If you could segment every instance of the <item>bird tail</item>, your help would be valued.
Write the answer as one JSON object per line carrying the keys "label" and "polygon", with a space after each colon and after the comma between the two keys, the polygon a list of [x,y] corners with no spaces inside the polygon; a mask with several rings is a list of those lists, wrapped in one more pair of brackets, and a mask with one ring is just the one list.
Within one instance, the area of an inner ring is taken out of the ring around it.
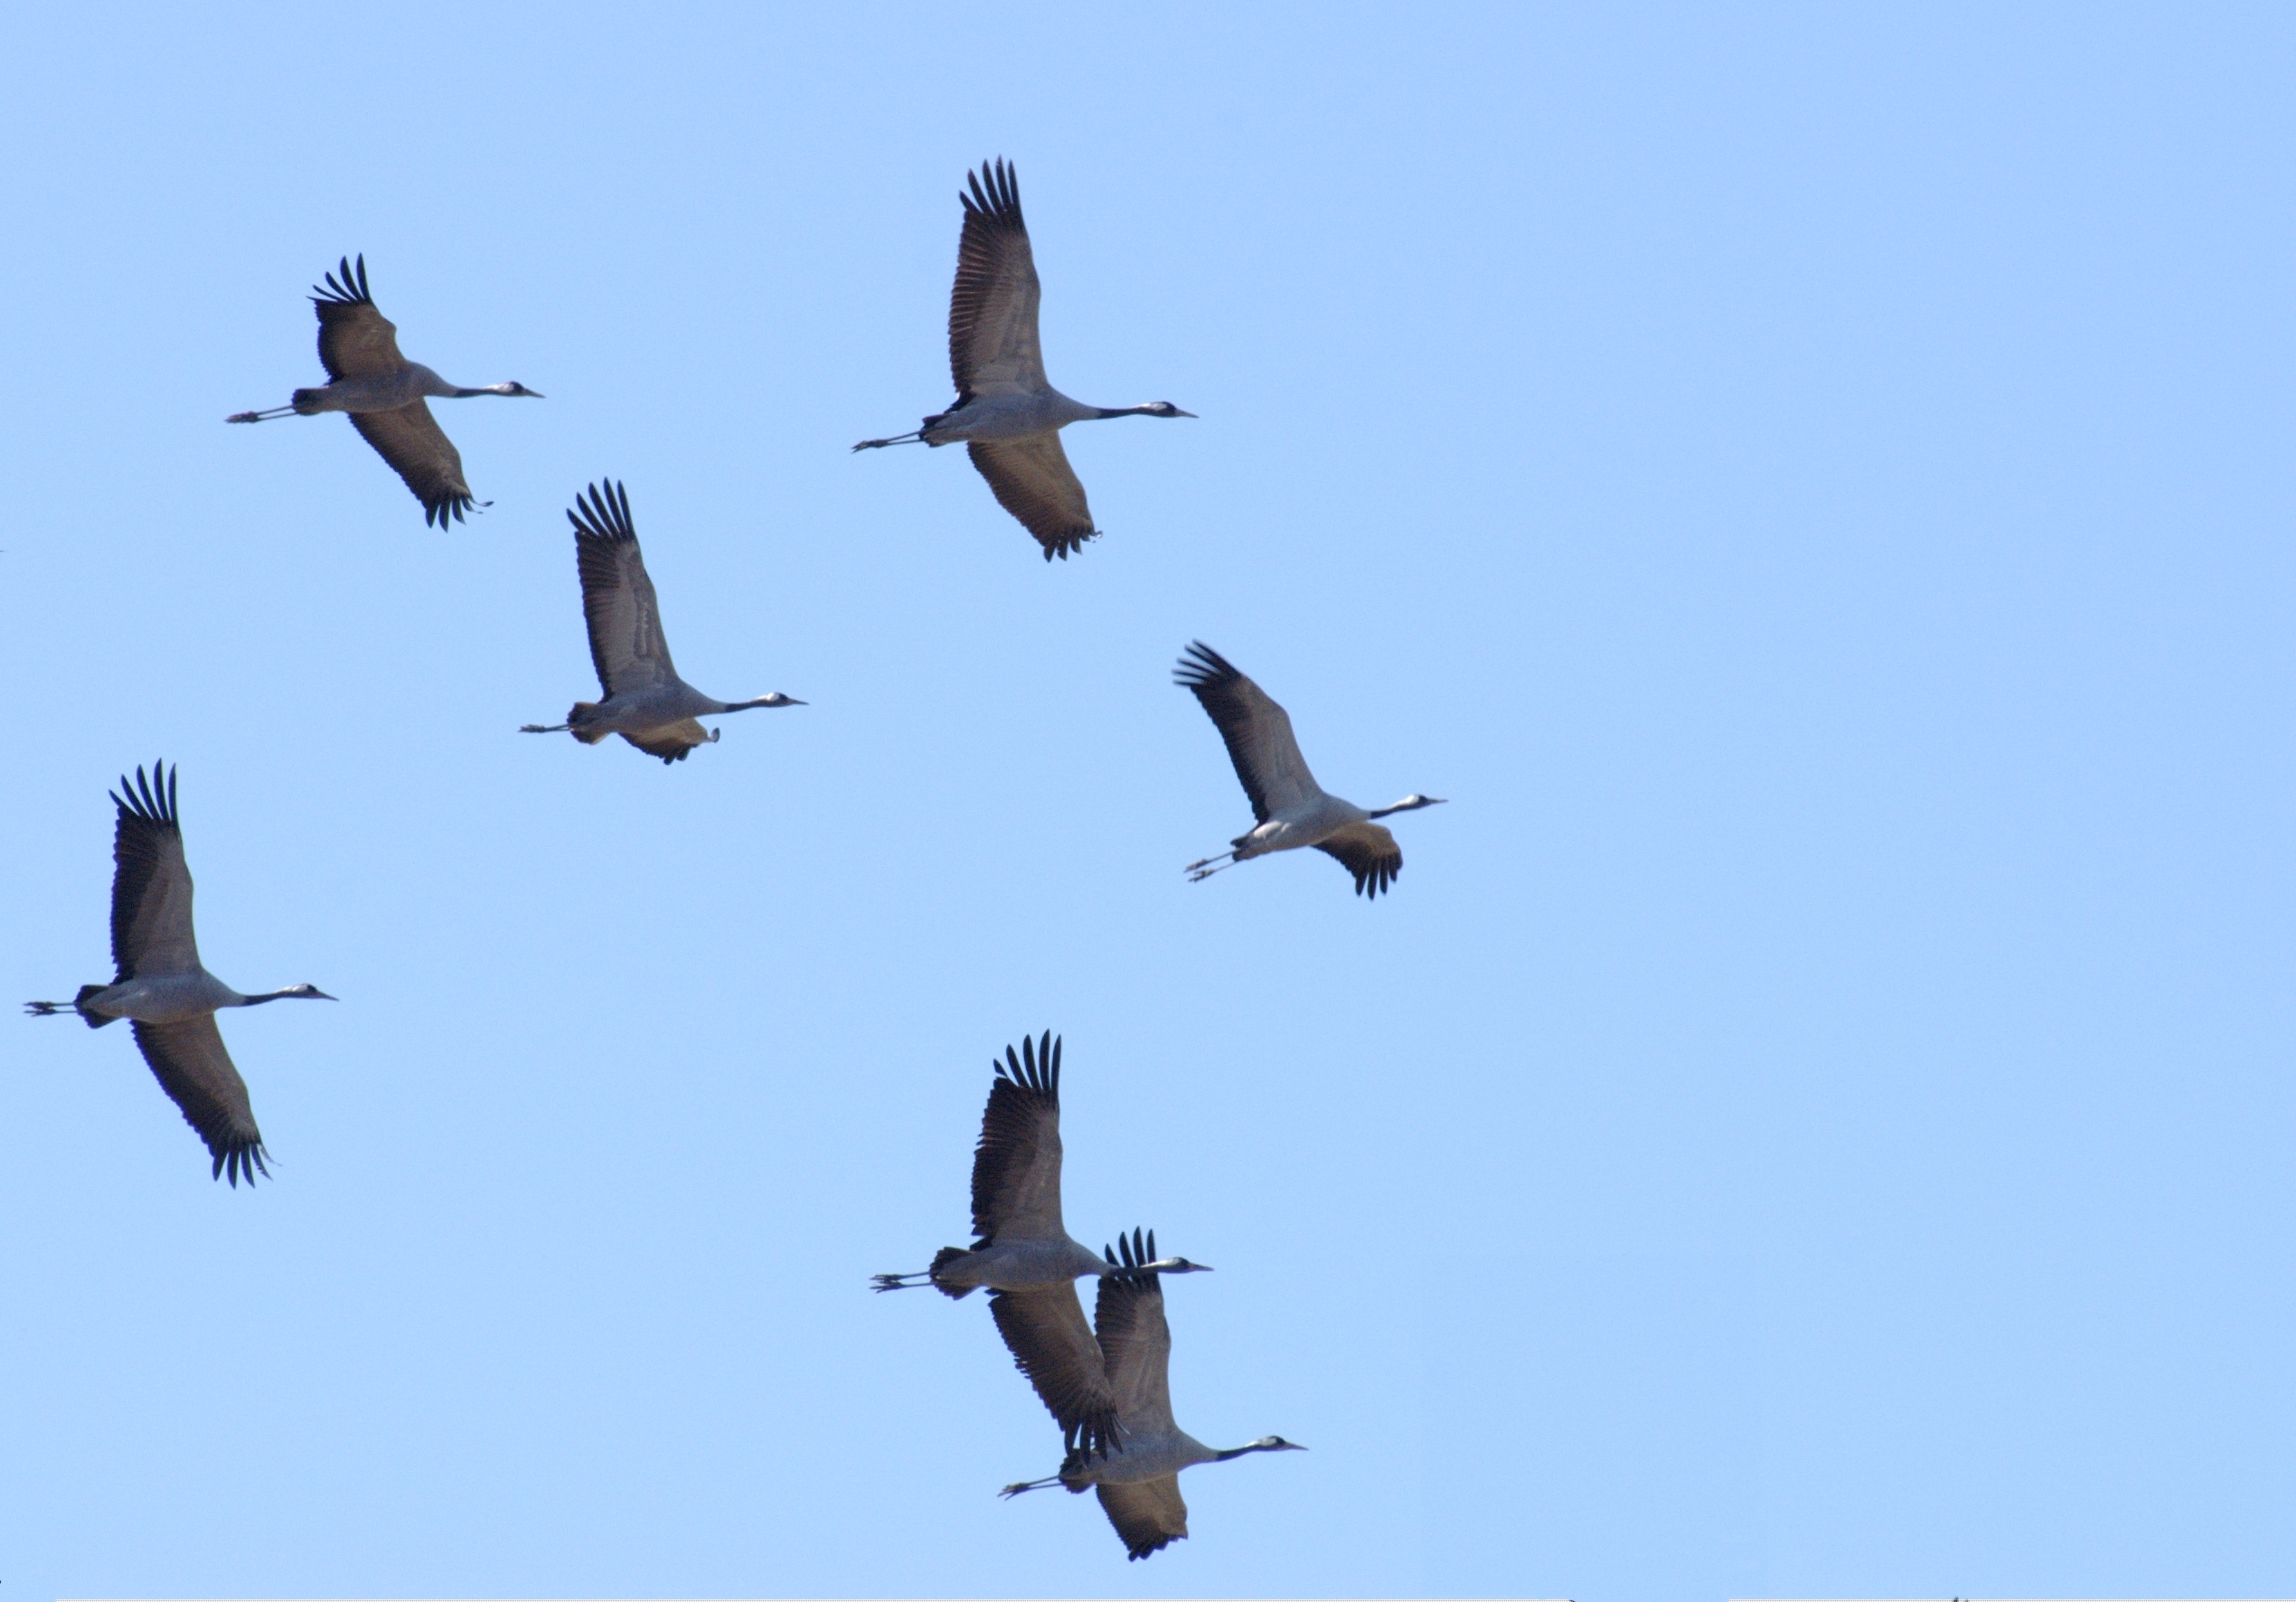
{"label": "bird tail", "polygon": [[584,726],[589,718],[599,711],[598,704],[577,702],[569,711],[567,721],[575,738],[586,744],[596,744],[607,738],[613,730],[603,729],[593,730]]}
{"label": "bird tail", "polygon": [[108,987],[98,985],[87,985],[80,987],[74,999],[73,1006],[80,1011],[80,1015],[89,1028],[99,1028],[117,1020],[113,1015],[90,1013],[85,1010],[83,1004],[89,997]]}
{"label": "bird tail", "polygon": [[969,1295],[975,1286],[953,1286],[943,1283],[939,1277],[940,1271],[950,1263],[969,1255],[965,1248],[946,1247],[940,1249],[934,1257],[928,1272],[936,1287],[953,1299],[961,1299]]}

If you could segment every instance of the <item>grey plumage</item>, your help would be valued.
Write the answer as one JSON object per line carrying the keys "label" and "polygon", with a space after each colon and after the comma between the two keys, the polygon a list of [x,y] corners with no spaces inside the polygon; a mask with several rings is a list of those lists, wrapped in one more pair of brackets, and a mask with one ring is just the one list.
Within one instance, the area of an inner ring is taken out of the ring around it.
{"label": "grey plumage", "polygon": [[1414,793],[1388,807],[1369,812],[1321,788],[1303,759],[1285,710],[1226,659],[1200,641],[1187,647],[1175,671],[1175,682],[1194,694],[1218,729],[1255,815],[1256,828],[1232,841],[1230,852],[1190,864],[1186,872],[1197,881],[1252,857],[1313,845],[1339,862],[1350,872],[1358,893],[1370,899],[1389,888],[1402,869],[1402,853],[1390,831],[1376,821],[1395,813],[1443,804],[1443,800]]}
{"label": "grey plumage", "polygon": [[250,996],[236,992],[205,970],[199,957],[193,925],[193,882],[186,865],[176,802],[176,776],[163,764],[155,764],[148,779],[141,768],[111,796],[116,810],[111,933],[116,975],[111,985],[84,985],[71,1003],[26,1003],[33,1016],[74,1013],[94,1029],[127,1016],[140,1051],[157,1080],[211,1152],[213,1174],[236,1184],[268,1173],[262,1136],[254,1118],[247,1087],[229,1056],[213,1015],[219,1008],[253,1006],[278,999],[334,999],[307,984]]}
{"label": "grey plumage", "polygon": [[1012,168],[1001,158],[967,175],[967,190],[958,196],[965,212],[949,316],[950,366],[958,398],[946,411],[926,418],[913,434],[860,442],[854,450],[920,441],[935,447],[964,439],[971,460],[1002,505],[1038,539],[1046,560],[1067,557],[1097,534],[1084,488],[1068,463],[1058,432],[1071,422],[1134,415],[1193,417],[1166,400],[1113,410],[1081,403],[1054,389],[1046,376],[1039,336],[1040,285]]}
{"label": "grey plumage", "polygon": [[655,589],[645,565],[624,485],[610,480],[588,486],[567,517],[573,527],[588,639],[604,698],[600,702],[577,702],[561,725],[523,725],[521,732],[569,732],[584,744],[596,744],[613,733],[667,764],[683,759],[699,745],[716,742],[721,731],[704,729],[698,718],[747,710],[807,704],[776,692],[732,704],[705,695],[680,678],[667,646]]}
{"label": "grey plumage", "polygon": [[408,361],[398,349],[395,325],[382,316],[372,297],[362,254],[355,266],[346,258],[311,296],[319,324],[318,353],[329,384],[295,390],[287,407],[234,414],[226,421],[249,424],[279,416],[344,411],[359,433],[398,474],[425,509],[426,523],[444,527],[475,504],[458,452],[434,418],[425,398],[466,398],[486,394],[543,398],[517,382],[472,388],[453,385],[427,366]]}

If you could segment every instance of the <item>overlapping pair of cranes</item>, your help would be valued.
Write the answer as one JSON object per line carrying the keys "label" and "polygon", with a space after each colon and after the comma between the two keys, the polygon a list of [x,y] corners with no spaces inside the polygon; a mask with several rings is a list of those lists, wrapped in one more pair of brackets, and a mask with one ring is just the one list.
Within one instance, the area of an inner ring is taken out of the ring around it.
{"label": "overlapping pair of cranes", "polygon": [[[1275,1436],[1225,1453],[1204,1447],[1173,1425],[1164,1380],[1169,1344],[1159,1275],[1199,1269],[1183,1259],[1153,1260],[1153,1237],[1134,1236],[1096,1256],[1067,1235],[1059,1213],[1059,1045],[1049,1037],[1000,1066],[975,1161],[975,1247],[944,1250],[922,1277],[955,1296],[986,1285],[1000,1331],[1063,1428],[1067,1459],[1058,1475],[1006,1488],[1093,1485],[1134,1559],[1187,1533],[1175,1474],[1193,1464],[1292,1447]],[[1012,168],[1001,159],[969,174],[948,330],[956,402],[906,435],[862,441],[852,449],[961,441],[999,502],[1040,542],[1045,559],[1066,559],[1099,533],[1059,435],[1071,422],[1127,416],[1193,417],[1167,400],[1119,409],[1085,405],[1053,389],[1045,374],[1038,331],[1040,291]],[[216,1028],[216,1011],[287,998],[335,999],[307,984],[249,996],[223,985],[199,960],[173,771],[158,763],[116,791],[112,984],[82,985],[72,1001],[27,1003],[33,1015],[76,1014],[93,1028],[127,1017],[151,1070],[211,1151],[213,1174],[234,1184],[268,1172],[249,1097]],[[730,703],[702,694],[677,675],[622,485],[590,485],[570,511],[586,623],[603,700],[576,702],[564,723],[522,727],[596,743],[614,733],[668,765],[720,737],[701,717],[805,703],[777,693]],[[344,260],[313,294],[326,385],[295,390],[287,406],[232,415],[233,424],[340,410],[405,483],[440,529],[477,505],[456,450],[428,408],[429,398],[542,397],[517,382],[466,388],[401,355],[393,326],[375,306],[362,258]],[[1305,764],[1283,707],[1200,641],[1189,646],[1175,672],[1218,726],[1255,814],[1255,828],[1186,870],[1192,882],[1260,854],[1314,846],[1343,863],[1367,899],[1390,888],[1403,860],[1379,818],[1440,803],[1418,793],[1372,812],[1322,790]],[[1101,1279],[1095,1329],[1086,1325],[1072,1281],[1086,1273]]]}

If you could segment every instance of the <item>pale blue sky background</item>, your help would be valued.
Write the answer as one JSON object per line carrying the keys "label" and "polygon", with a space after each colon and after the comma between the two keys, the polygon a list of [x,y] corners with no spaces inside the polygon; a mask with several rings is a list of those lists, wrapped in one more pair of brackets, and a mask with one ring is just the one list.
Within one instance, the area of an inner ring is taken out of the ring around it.
{"label": "pale blue sky background", "polygon": [[[344,999],[226,1018],[278,1171],[251,1194],[221,1187],[120,1030],[5,1024],[0,1569],[8,1595],[1525,1593],[1595,1599],[1818,1594],[2287,1594],[2296,1584],[2291,1043],[2291,14],[2279,7],[1838,7],[698,10],[116,7],[5,24],[8,523],[0,561],[0,673],[11,689],[5,994],[52,996],[108,975],[108,784],[136,760],[177,759],[206,959],[244,989],[313,980]],[[1179,1417],[1215,1443],[1279,1432],[1313,1449],[1191,1473],[1192,1541],[1130,1566],[1089,1499],[993,1497],[1058,1452],[979,1303],[870,1296],[865,1279],[965,1238],[966,1165],[993,1051],[1047,1025],[1067,1035],[1069,1220],[1095,1242],[1136,1222],[1220,1271],[1172,1286]],[[1020,164],[1056,382],[1093,401],[1176,400],[1202,420],[1079,428],[1069,446],[1107,537],[1049,569],[955,452],[846,453],[946,403],[943,323],[965,167],[999,153]],[[598,475],[626,477],[682,668],[717,694],[798,694],[678,767],[513,732],[592,693],[563,507]],[[410,354],[469,384],[516,377],[550,398],[441,405],[490,513],[443,534],[340,419],[221,426],[318,378],[306,286],[358,250]],[[1373,907],[1313,853],[1183,883],[1249,816],[1212,730],[1168,671],[1200,636],[1287,703],[1323,782],[1369,805],[1421,788],[1454,804],[1399,820],[1409,870]]]}

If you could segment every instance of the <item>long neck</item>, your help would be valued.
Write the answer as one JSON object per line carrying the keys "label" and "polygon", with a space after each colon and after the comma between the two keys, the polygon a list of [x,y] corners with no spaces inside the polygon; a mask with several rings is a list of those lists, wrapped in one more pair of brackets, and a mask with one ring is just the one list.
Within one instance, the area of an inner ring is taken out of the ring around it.
{"label": "long neck", "polygon": [[453,398],[467,398],[486,395],[503,395],[510,392],[506,385],[494,385],[474,388],[449,385],[443,390],[429,391]]}
{"label": "long neck", "polygon": [[1109,419],[1134,415],[1145,415],[1151,412],[1152,407],[1143,405],[1119,409],[1094,408],[1090,415],[1093,419]]}
{"label": "long neck", "polygon": [[1374,821],[1402,811],[1417,809],[1420,805],[1417,801],[1407,800],[1386,807],[1369,812],[1365,815],[1367,821]]}
{"label": "long neck", "polygon": [[238,1001],[230,1004],[243,1006],[250,1006],[261,1004],[280,999],[299,998],[304,993],[293,990],[281,990],[269,993],[241,996]]}
{"label": "long neck", "polygon": [[1216,1462],[1226,1462],[1252,1453],[1276,1450],[1272,1447],[1256,1443],[1249,1445],[1214,1452],[1209,1460]]}

